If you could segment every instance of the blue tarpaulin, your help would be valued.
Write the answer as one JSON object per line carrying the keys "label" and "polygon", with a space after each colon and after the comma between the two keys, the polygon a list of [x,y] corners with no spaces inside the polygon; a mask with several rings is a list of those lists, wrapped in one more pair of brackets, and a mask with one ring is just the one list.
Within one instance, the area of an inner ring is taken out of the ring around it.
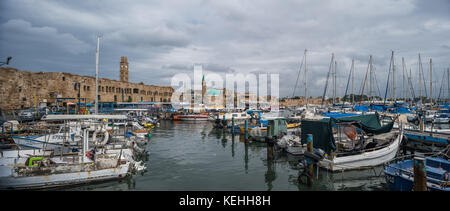
{"label": "blue tarpaulin", "polygon": [[365,105],[355,105],[354,108],[355,111],[369,111],[369,107]]}
{"label": "blue tarpaulin", "polygon": [[350,113],[322,113],[322,116],[335,118],[343,117],[352,116],[358,115],[360,114]]}

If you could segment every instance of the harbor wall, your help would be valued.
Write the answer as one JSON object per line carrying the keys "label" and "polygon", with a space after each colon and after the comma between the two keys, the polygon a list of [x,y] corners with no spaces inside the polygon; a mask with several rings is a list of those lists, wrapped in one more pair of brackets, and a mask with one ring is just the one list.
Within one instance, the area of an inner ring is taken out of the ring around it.
{"label": "harbor wall", "polygon": [[[73,98],[77,97],[79,92],[81,98],[86,98],[86,103],[92,103],[95,99],[95,77],[89,76],[84,76],[62,72],[36,72],[24,71],[8,67],[2,67],[0,70],[0,109],[7,110],[20,109],[34,107],[34,104],[51,106],[56,100],[51,98],[61,97],[64,98]],[[138,102],[143,101],[170,102],[171,96],[174,90],[171,86],[164,86],[146,85],[142,83],[132,83],[122,79],[121,81],[104,78],[98,78],[99,89],[98,93],[100,102]],[[73,100],[62,100],[62,102],[77,102]],[[75,83],[82,81],[79,86]]]}

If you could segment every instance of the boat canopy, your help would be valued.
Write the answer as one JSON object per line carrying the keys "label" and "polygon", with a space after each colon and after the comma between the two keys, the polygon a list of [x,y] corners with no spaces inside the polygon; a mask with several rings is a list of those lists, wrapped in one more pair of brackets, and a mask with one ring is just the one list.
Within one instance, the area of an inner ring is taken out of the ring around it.
{"label": "boat canopy", "polygon": [[306,143],[307,138],[307,134],[313,134],[313,147],[320,148],[326,152],[329,153],[336,148],[335,142],[332,131],[332,127],[339,123],[343,123],[347,122],[352,124],[367,133],[376,134],[386,133],[391,131],[393,127],[394,121],[391,122],[385,125],[380,124],[379,116],[376,114],[366,114],[368,115],[349,116],[345,117],[333,118],[328,118],[320,120],[321,121],[302,120],[301,124],[302,138],[302,143]]}

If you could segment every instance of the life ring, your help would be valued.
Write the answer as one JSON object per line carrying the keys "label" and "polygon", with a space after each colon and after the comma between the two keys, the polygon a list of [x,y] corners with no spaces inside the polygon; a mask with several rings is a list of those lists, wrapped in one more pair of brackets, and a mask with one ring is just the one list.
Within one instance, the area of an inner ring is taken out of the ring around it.
{"label": "life ring", "polygon": [[[95,145],[104,146],[107,142],[109,138],[109,134],[107,130],[103,128],[99,129],[101,130],[95,130],[93,134],[93,142]],[[96,137],[98,132],[103,132],[104,135],[103,140],[102,142],[98,143],[97,142],[97,137]]]}

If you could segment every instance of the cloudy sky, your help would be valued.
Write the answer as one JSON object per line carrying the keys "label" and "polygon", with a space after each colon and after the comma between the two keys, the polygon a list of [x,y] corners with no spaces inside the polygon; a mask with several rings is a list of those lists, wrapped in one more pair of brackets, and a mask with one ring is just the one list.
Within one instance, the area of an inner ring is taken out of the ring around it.
{"label": "cloudy sky", "polygon": [[[280,96],[292,96],[304,50],[308,48],[307,61],[309,94],[313,96],[322,95],[332,53],[336,55],[337,65],[338,95],[343,95],[352,59],[355,58],[355,92],[359,91],[367,66],[369,55],[373,55],[375,70],[380,90],[384,94],[392,49],[395,53],[395,61],[398,72],[397,78],[401,78],[401,57],[405,58],[407,69],[411,69],[414,81],[417,85],[418,53],[421,53],[426,78],[429,82],[429,59],[433,58],[433,82],[439,90],[444,70],[450,66],[450,2],[446,0],[423,1],[419,0],[332,0],[310,1],[303,0],[289,1],[240,0],[214,1],[191,0],[187,1],[166,1],[139,0],[129,1],[111,0],[105,1],[0,0],[0,60],[12,55],[10,67],[31,71],[66,72],[94,76],[96,40],[98,33],[102,36],[100,50],[100,77],[118,80],[120,56],[127,56],[130,63],[130,81],[169,86],[172,76],[178,73],[193,74],[193,64],[202,64],[205,71],[222,74],[229,73],[280,73]],[[295,95],[302,95],[303,85],[299,84]],[[401,80],[397,84],[398,96],[401,92]],[[434,95],[438,96],[438,91],[434,90]]]}

